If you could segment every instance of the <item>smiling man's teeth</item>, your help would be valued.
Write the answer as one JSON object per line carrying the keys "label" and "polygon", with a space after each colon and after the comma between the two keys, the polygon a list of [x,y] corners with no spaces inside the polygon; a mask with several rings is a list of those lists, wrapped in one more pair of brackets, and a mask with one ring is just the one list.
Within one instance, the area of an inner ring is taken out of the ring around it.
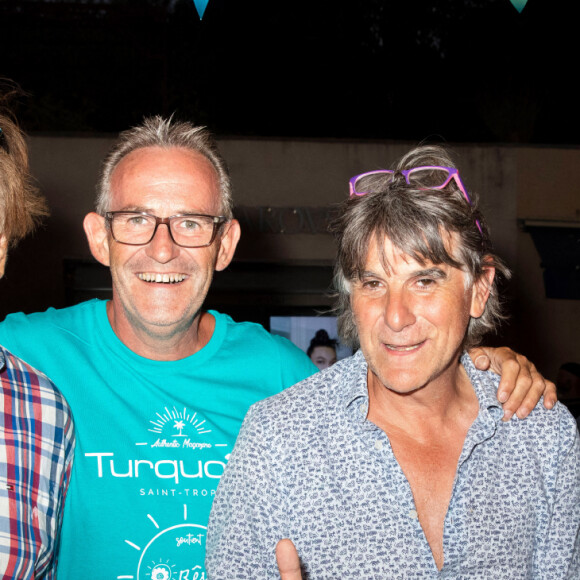
{"label": "smiling man's teeth", "polygon": [[409,346],[400,346],[392,345],[386,344],[388,345],[385,345],[388,349],[398,351],[408,351],[416,349],[419,345],[417,344]]}
{"label": "smiling man's teeth", "polygon": [[147,282],[162,283],[167,284],[176,283],[180,282],[184,280],[186,276],[182,274],[162,274],[138,273],[139,280],[140,279]]}

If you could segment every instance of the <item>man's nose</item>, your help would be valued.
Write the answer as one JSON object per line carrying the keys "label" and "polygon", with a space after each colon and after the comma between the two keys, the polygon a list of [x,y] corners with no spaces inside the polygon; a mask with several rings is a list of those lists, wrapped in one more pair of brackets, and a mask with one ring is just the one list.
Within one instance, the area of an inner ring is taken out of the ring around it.
{"label": "man's nose", "polygon": [[158,262],[163,263],[169,262],[179,254],[179,247],[173,240],[169,228],[169,224],[159,224],[152,239],[146,247],[146,254]]}
{"label": "man's nose", "polygon": [[384,313],[383,314],[386,325],[395,332],[400,332],[406,327],[412,325],[416,319],[413,309],[413,301],[406,290],[402,289],[395,289],[388,292],[385,297]]}

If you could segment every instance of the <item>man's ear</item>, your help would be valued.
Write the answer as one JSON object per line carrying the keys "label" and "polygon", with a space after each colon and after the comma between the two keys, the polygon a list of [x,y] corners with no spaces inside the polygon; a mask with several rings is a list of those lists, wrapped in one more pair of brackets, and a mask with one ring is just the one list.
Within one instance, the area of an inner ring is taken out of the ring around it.
{"label": "man's ear", "polygon": [[2,278],[4,274],[6,261],[7,260],[8,240],[4,234],[0,234],[0,278]]}
{"label": "man's ear", "polygon": [[85,216],[83,224],[91,252],[94,258],[102,264],[106,266],[110,266],[109,253],[109,233],[105,223],[105,218],[95,212],[91,212]]}
{"label": "man's ear", "polygon": [[220,245],[216,262],[215,271],[223,271],[229,264],[233,258],[241,234],[241,230],[239,222],[233,218],[229,223],[225,224],[225,228],[227,228],[221,236]]}
{"label": "man's ear", "polygon": [[478,318],[482,316],[485,310],[485,307],[490,294],[495,274],[495,268],[492,266],[484,266],[482,275],[480,277],[473,285],[472,290],[472,301],[471,305],[470,316],[474,318]]}

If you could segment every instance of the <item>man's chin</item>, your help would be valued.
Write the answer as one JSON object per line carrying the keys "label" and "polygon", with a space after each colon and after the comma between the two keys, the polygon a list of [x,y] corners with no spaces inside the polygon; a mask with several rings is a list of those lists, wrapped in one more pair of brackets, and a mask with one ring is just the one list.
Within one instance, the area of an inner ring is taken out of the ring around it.
{"label": "man's chin", "polygon": [[141,322],[146,326],[161,328],[191,327],[193,316],[188,316],[184,314],[178,315],[174,312],[156,312],[155,316],[145,317],[141,317]]}
{"label": "man's chin", "polygon": [[379,368],[378,372],[371,371],[375,383],[379,388],[388,390],[393,393],[405,396],[416,392],[422,389],[429,383],[430,377],[424,373],[419,373],[416,368],[408,368],[390,368],[383,373]]}
{"label": "man's chin", "polygon": [[425,387],[425,383],[417,380],[409,380],[407,381],[398,379],[389,381],[390,380],[381,381],[382,385],[393,394],[403,396],[408,396],[413,394],[419,391]]}

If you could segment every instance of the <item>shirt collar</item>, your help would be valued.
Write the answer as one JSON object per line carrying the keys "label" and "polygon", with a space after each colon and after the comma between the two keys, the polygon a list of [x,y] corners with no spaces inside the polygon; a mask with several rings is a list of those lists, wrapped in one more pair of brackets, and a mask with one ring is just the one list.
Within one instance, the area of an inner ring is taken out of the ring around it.
{"label": "shirt collar", "polygon": [[5,368],[6,364],[4,351],[3,347],[0,346],[0,371],[1,371]]}
{"label": "shirt collar", "polygon": [[367,374],[367,363],[360,348],[353,356],[348,359],[348,364],[350,368],[351,372],[341,373],[341,379],[343,382],[343,401],[346,408],[350,407],[358,401],[359,406],[364,404],[365,408],[364,418],[368,409],[368,399]]}
{"label": "shirt collar", "polygon": [[497,398],[497,388],[499,384],[499,376],[491,371],[480,371],[475,366],[467,352],[464,352],[461,358],[461,362],[473,387],[479,402],[480,411],[488,411],[493,419],[497,422],[503,417],[503,410]]}

